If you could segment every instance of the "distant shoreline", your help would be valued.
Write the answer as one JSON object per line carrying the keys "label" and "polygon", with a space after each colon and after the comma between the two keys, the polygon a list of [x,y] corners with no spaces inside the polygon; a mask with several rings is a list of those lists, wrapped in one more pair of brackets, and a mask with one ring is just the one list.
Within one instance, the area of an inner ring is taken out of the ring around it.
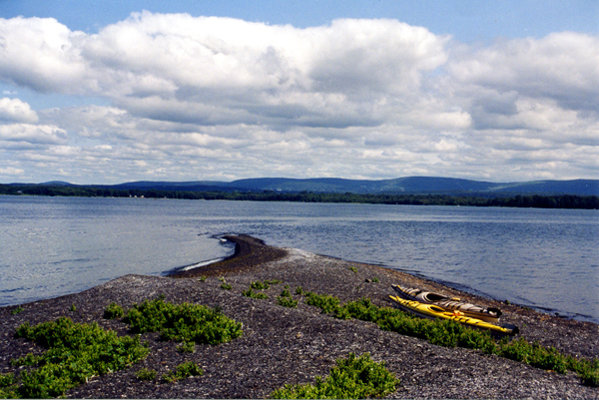
{"label": "distant shoreline", "polygon": [[559,195],[516,195],[464,194],[370,194],[348,193],[294,192],[264,191],[201,191],[146,189],[119,189],[112,187],[84,186],[9,184],[0,184],[0,195],[14,195],[79,197],[158,198],[198,200],[272,201],[327,203],[351,203],[374,204],[407,205],[434,205],[457,206],[493,207],[539,208],[566,209],[599,209],[599,196],[585,196],[565,194]]}

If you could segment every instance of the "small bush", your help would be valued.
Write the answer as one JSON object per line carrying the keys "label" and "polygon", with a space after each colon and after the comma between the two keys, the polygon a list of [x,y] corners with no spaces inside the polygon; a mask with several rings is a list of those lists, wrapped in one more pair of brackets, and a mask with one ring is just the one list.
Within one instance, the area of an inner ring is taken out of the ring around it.
{"label": "small bush", "polygon": [[251,283],[250,288],[256,290],[265,290],[269,289],[270,286],[268,282],[267,282],[256,281]]}
{"label": "small bush", "polygon": [[13,365],[29,366],[34,368],[22,371],[20,375],[20,384],[16,390],[18,397],[33,398],[46,398],[64,395],[66,391],[83,383],[90,377],[94,375],[100,375],[123,369],[147,356],[149,350],[140,344],[139,337],[118,337],[114,331],[107,331],[99,327],[96,323],[90,324],[78,324],[65,317],[61,317],[55,321],[42,323],[32,327],[27,322],[17,329],[16,336],[34,341],[48,350],[41,355],[35,356],[31,353],[24,357],[13,361]]}
{"label": "small bush", "polygon": [[568,368],[568,358],[561,354],[553,347],[546,348],[536,343],[531,344],[523,338],[519,338],[518,340],[514,340],[502,346],[499,351],[499,354],[507,358],[522,362],[542,369],[551,370],[561,373],[565,373]]}
{"label": "small bush", "polygon": [[183,342],[177,347],[177,351],[181,353],[191,353],[195,352],[195,342],[191,341],[189,342],[185,341],[187,342]]}
{"label": "small bush", "polygon": [[228,283],[227,282],[223,282],[220,286],[221,289],[226,290],[231,290],[232,288],[232,286]]}
{"label": "small bush", "polygon": [[379,363],[372,361],[368,353],[357,358],[352,352],[346,359],[340,359],[336,361],[336,365],[326,378],[317,377],[315,384],[293,385],[286,385],[282,388],[275,391],[270,395],[274,398],[314,398],[357,399],[382,397],[394,392],[399,381],[386,368],[383,362]]}
{"label": "small bush", "polygon": [[0,374],[0,398],[15,398],[19,397],[17,390],[18,386],[13,373],[9,373],[5,374]]}
{"label": "small bush", "polygon": [[594,369],[589,368],[582,371],[581,371],[579,375],[583,384],[593,387],[599,387],[599,369],[596,368]]}
{"label": "small bush", "polygon": [[375,306],[368,298],[354,301],[341,305],[340,300],[333,296],[316,294],[311,292],[306,295],[305,303],[321,308],[322,312],[341,319],[353,318],[376,323],[381,329],[419,338],[424,339],[434,344],[449,347],[462,347],[480,350],[488,354],[495,354],[531,365],[538,368],[564,373],[568,370],[572,370],[578,374],[585,385],[594,386],[599,386],[599,360],[578,360],[572,357],[561,354],[553,347],[546,348],[537,343],[531,344],[523,338],[510,341],[506,338],[500,342],[496,342],[489,333],[469,328],[454,321],[422,319],[394,308]]}
{"label": "small bush", "polygon": [[113,302],[113,303],[109,304],[104,311],[103,317],[106,319],[118,319],[123,317],[124,316],[124,312],[123,308],[119,305]]}
{"label": "small bush", "polygon": [[145,381],[151,381],[155,379],[158,373],[154,370],[146,368],[142,368],[136,373],[136,377],[140,380]]}
{"label": "small bush", "polygon": [[298,302],[297,300],[293,299],[288,289],[284,289],[281,293],[277,298],[277,303],[282,306],[291,308],[295,308],[297,306]]}
{"label": "small bush", "polygon": [[320,308],[322,311],[322,313],[329,314],[336,316],[341,312],[340,300],[334,296],[326,295],[320,295],[312,292],[306,293],[306,304],[314,306]]}
{"label": "small bush", "polygon": [[12,315],[16,315],[22,312],[23,310],[24,309],[20,306],[17,307],[10,311]]}
{"label": "small bush", "polygon": [[162,376],[162,380],[171,383],[187,378],[191,376],[200,376],[204,374],[204,371],[200,367],[200,366],[190,361],[178,365],[174,370]]}
{"label": "small bush", "polygon": [[130,324],[131,330],[138,333],[153,332],[161,332],[161,339],[209,344],[213,345],[229,341],[238,337],[242,334],[242,325],[226,316],[219,311],[202,305],[186,303],[178,304],[167,303],[160,299],[151,301],[147,300],[129,310],[124,321]]}
{"label": "small bush", "polygon": [[242,291],[242,295],[248,297],[258,299],[268,299],[268,295],[266,293],[259,291],[261,292],[257,292],[255,291],[250,287],[249,289],[243,292]]}

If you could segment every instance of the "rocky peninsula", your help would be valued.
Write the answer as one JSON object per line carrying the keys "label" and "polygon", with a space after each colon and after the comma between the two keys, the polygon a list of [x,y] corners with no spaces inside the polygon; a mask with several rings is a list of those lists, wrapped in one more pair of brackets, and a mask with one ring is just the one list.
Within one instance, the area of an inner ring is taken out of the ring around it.
{"label": "rocky peninsula", "polygon": [[[129,334],[127,325],[117,319],[104,319],[103,314],[108,304],[117,303],[125,309],[144,300],[163,296],[166,301],[174,303],[191,302],[217,308],[229,317],[243,323],[243,335],[229,342],[217,345],[197,345],[194,352],[179,352],[176,343],[160,340],[157,333],[142,334],[149,347],[149,356],[125,370],[90,378],[88,382],[69,391],[66,397],[79,398],[265,398],[274,390],[286,384],[313,382],[315,377],[327,375],[337,359],[352,354],[369,353],[374,361],[384,361],[387,367],[401,381],[391,398],[599,398],[599,389],[583,385],[575,373],[560,374],[475,350],[437,346],[420,339],[382,330],[374,323],[352,319],[346,320],[336,319],[301,301],[293,308],[280,306],[276,300],[285,286],[298,299],[297,289],[336,296],[343,302],[365,298],[380,306],[391,306],[388,296],[394,283],[433,290],[477,303],[502,308],[502,321],[519,326],[523,338],[580,358],[599,357],[599,325],[536,312],[531,309],[463,293],[435,282],[395,270],[318,255],[297,249],[272,247],[253,237],[240,235],[226,237],[237,245],[235,255],[220,262],[166,277],[127,275],[79,293],[0,309],[0,373],[15,372],[11,361],[33,351],[37,355],[44,350],[31,342],[14,336],[19,325],[25,322],[35,324],[66,316],[77,322],[94,322],[121,335]],[[205,374],[171,383],[155,380],[140,380],[137,373],[145,367],[163,375],[184,361],[193,361],[202,367]],[[255,281],[274,282],[264,291],[268,299],[255,299],[242,294]]]}

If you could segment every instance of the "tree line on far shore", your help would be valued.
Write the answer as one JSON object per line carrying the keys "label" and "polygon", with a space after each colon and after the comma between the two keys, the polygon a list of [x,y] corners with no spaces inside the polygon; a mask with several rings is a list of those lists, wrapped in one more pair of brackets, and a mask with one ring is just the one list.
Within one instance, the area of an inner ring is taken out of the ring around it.
{"label": "tree line on far shore", "polygon": [[388,204],[427,205],[475,206],[486,207],[522,207],[545,208],[586,209],[599,209],[599,196],[555,195],[517,195],[502,197],[491,196],[483,194],[477,195],[417,194],[368,194],[346,193],[290,192],[264,191],[259,192],[225,191],[190,191],[147,189],[125,189],[97,186],[44,185],[26,184],[2,184],[0,188],[0,194],[9,195],[73,196],[84,197],[132,197],[186,199],[266,201],[313,202]]}

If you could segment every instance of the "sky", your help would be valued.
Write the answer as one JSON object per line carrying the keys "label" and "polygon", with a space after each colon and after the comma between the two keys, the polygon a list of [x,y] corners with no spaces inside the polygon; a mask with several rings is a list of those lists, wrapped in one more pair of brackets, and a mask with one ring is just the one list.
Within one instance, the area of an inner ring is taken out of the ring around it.
{"label": "sky", "polygon": [[104,184],[143,180],[167,181],[230,180],[257,177],[384,179],[411,176],[440,176],[501,182],[549,179],[599,179],[599,1],[451,1],[350,0],[338,1],[180,1],[0,0],[0,183],[61,181]]}

